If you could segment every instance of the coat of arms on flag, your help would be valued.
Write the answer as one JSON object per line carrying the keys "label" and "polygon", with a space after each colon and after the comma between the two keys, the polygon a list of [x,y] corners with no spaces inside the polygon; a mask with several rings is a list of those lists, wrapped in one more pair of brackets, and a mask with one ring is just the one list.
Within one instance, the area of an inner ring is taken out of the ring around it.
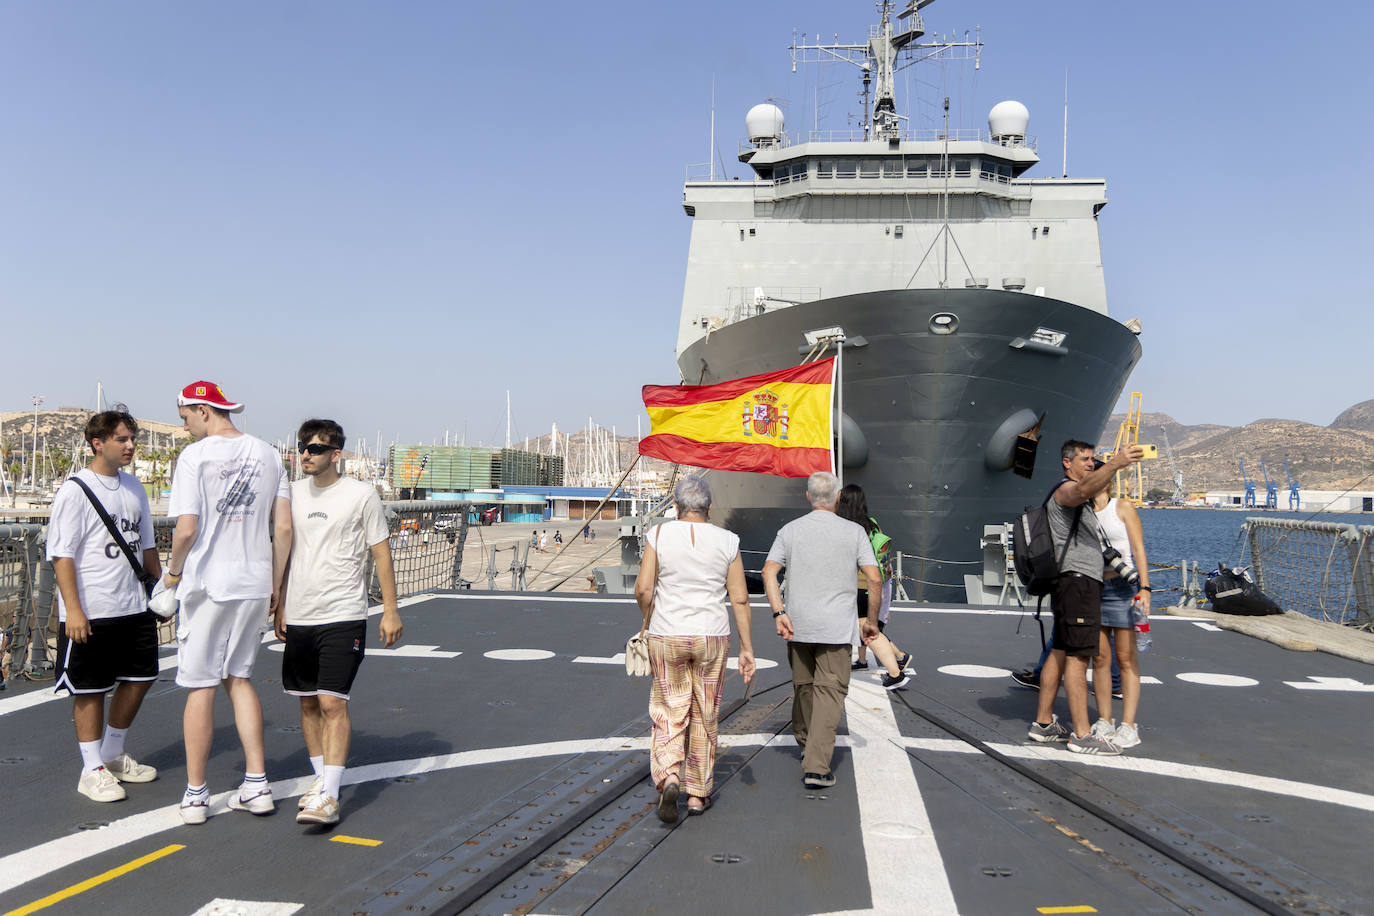
{"label": "coat of arms on flag", "polygon": [[820,470],[832,470],[831,437],[831,401],[836,360],[830,358],[783,370],[707,385],[643,386],[643,399],[652,422],[651,433],[640,442],[640,454],[697,467],[803,477]]}

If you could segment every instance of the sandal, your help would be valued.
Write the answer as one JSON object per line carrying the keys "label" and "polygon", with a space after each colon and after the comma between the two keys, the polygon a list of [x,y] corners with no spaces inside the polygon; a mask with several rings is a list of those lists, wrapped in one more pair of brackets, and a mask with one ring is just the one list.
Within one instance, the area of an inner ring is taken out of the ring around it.
{"label": "sandal", "polygon": [[678,821],[679,815],[677,804],[680,789],[678,779],[670,776],[665,782],[657,806],[657,811],[660,821],[667,824],[674,824]]}
{"label": "sandal", "polygon": [[[687,812],[689,816],[698,816],[703,814],[712,807],[713,801],[709,796],[703,797],[692,796],[688,801]],[[702,801],[701,805],[693,805],[692,801]]]}

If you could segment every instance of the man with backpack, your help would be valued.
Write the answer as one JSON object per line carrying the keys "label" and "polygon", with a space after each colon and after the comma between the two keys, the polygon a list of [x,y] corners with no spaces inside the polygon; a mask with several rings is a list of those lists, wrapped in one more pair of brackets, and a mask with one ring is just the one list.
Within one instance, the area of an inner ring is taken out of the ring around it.
{"label": "man with backpack", "polygon": [[[1092,444],[1068,439],[1060,449],[1065,478],[1048,498],[1045,507],[1057,565],[1057,579],[1053,587],[1054,646],[1040,675],[1038,712],[1027,733],[1033,741],[1067,743],[1070,752],[1094,755],[1116,755],[1122,752],[1114,743],[1091,734],[1087,703],[1087,667],[1099,648],[1103,561],[1101,538],[1094,512],[1083,507],[1110,483],[1116,471],[1141,460],[1145,451],[1137,445],[1122,449],[1096,471]],[[1072,734],[1060,723],[1052,711],[1061,678],[1065,687],[1073,728]]]}

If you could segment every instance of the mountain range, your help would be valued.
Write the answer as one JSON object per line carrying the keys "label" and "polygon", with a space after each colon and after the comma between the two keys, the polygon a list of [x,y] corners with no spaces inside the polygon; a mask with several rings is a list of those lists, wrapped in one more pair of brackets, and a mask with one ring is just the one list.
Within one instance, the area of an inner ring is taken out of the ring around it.
{"label": "mountain range", "polygon": [[[1182,425],[1165,413],[1142,414],[1138,442],[1158,445],[1160,458],[1142,463],[1144,490],[1158,487],[1173,492],[1171,463],[1183,474],[1184,493],[1212,491],[1244,491],[1239,462],[1245,461],[1245,474],[1255,482],[1262,500],[1265,487],[1262,467],[1280,488],[1280,505],[1286,504],[1288,483],[1283,466],[1286,458],[1289,472],[1306,490],[1374,489],[1374,400],[1365,400],[1346,409],[1328,426],[1283,419],[1260,419],[1236,428],[1212,424]],[[1099,440],[1101,449],[1112,449],[1126,415],[1116,414],[1109,418]]]}

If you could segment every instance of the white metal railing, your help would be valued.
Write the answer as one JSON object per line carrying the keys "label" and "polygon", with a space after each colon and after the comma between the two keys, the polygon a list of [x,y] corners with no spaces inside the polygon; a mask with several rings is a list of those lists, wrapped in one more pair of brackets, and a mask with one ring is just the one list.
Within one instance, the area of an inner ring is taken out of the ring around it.
{"label": "white metal railing", "polygon": [[[738,140],[738,153],[768,148],[787,148],[804,143],[853,143],[870,141],[881,142],[887,140],[888,134],[876,135],[862,128],[800,131],[792,133],[785,132],[775,141],[766,141],[756,144],[746,139]],[[937,128],[902,130],[895,132],[895,137],[902,141],[920,142],[969,141],[995,143],[1012,148],[1024,148],[1038,152],[1038,137],[1026,137],[1018,141],[994,140],[988,132],[980,128],[951,129],[948,134]]]}

